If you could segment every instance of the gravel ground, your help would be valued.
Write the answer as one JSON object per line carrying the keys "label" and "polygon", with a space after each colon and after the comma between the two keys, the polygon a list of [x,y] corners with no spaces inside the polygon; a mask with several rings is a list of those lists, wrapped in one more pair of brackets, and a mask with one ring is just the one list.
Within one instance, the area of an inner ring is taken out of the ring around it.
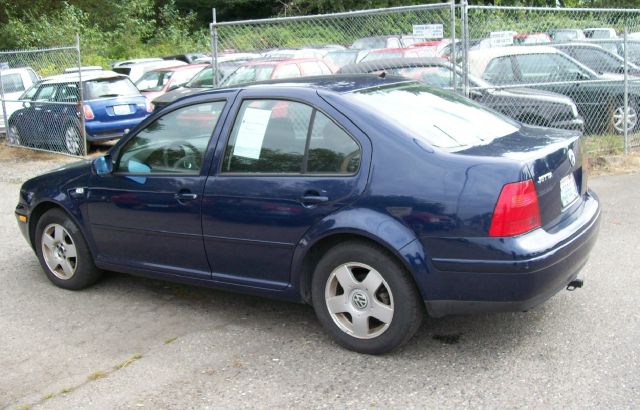
{"label": "gravel ground", "polygon": [[13,214],[20,183],[26,177],[74,159],[46,155],[26,160],[0,161],[0,262],[0,369],[0,407],[14,408],[178,408],[369,407],[448,408],[471,407],[494,408],[639,408],[640,402],[640,314],[637,309],[640,284],[638,267],[640,219],[640,173],[591,179],[591,186],[599,193],[605,210],[600,238],[583,273],[585,288],[574,292],[562,292],[540,307],[525,313],[498,314],[426,320],[418,335],[404,348],[380,358],[360,355],[339,348],[324,334],[310,307],[109,273],[96,287],[80,292],[63,291],[48,283],[33,253],[19,234]]}

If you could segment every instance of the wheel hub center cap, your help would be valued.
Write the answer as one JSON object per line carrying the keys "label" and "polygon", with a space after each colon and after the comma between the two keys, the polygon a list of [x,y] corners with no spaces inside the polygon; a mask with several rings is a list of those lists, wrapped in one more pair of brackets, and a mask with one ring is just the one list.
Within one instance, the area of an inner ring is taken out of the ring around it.
{"label": "wheel hub center cap", "polygon": [[368,305],[368,298],[367,293],[363,291],[358,289],[352,292],[351,297],[351,302],[354,307],[360,310],[365,309]]}

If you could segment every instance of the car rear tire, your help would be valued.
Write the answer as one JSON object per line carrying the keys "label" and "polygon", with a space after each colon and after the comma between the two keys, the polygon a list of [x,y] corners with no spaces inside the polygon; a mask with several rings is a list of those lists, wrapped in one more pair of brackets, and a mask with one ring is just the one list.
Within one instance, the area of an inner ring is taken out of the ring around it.
{"label": "car rear tire", "polygon": [[73,221],[61,209],[52,209],[43,214],[37,223],[36,228],[35,248],[41,265],[50,281],[57,286],[65,289],[76,290],[83,289],[92,285],[101,278],[102,272],[95,265],[91,253],[81,232]]}
{"label": "car rear tire", "polygon": [[64,148],[72,155],[77,155],[81,154],[82,148],[81,140],[82,138],[79,128],[73,124],[69,124],[65,129],[63,136]]}
{"label": "car rear tire", "polygon": [[385,353],[407,342],[416,332],[422,322],[424,310],[421,299],[413,281],[404,268],[389,254],[375,245],[357,241],[348,241],[340,244],[329,250],[321,259],[315,269],[312,280],[312,300],[315,311],[322,325],[340,346],[360,353],[375,354]]}
{"label": "car rear tire", "polygon": [[7,141],[9,145],[20,145],[20,135],[18,129],[16,125],[12,125],[9,127],[9,131],[7,134]]}

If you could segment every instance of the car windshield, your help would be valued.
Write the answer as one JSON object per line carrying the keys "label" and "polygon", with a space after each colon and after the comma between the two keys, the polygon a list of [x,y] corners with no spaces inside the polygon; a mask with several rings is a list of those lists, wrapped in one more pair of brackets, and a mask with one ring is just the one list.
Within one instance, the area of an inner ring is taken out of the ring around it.
{"label": "car windshield", "polygon": [[274,65],[255,65],[251,66],[242,66],[232,73],[220,84],[224,86],[260,81],[269,80],[276,66]]}
{"label": "car windshield", "polygon": [[125,96],[140,95],[139,91],[133,83],[128,78],[122,77],[116,77],[112,78],[103,78],[86,81],[86,93],[85,97],[87,100],[92,99]]}
{"label": "car windshield", "polygon": [[149,71],[142,76],[135,84],[137,88],[141,91],[161,91],[162,89],[170,79],[175,72],[169,71]]}
{"label": "car windshield", "polygon": [[517,123],[490,110],[470,100],[451,93],[414,82],[406,82],[384,86],[369,88],[349,93],[350,97],[405,128],[418,138],[433,146],[453,150],[457,150],[489,143],[495,139],[517,132],[519,128]]}

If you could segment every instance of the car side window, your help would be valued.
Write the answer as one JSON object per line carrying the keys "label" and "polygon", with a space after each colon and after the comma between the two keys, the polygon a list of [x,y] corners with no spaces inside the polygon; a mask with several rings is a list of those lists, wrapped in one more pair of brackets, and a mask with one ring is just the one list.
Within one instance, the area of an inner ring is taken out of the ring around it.
{"label": "car side window", "polygon": [[273,78],[276,79],[283,79],[296,77],[300,77],[300,71],[296,64],[285,64],[277,68]]}
{"label": "car side window", "polygon": [[511,58],[508,56],[495,58],[491,61],[486,68],[482,78],[491,83],[496,85],[503,84],[510,84],[516,82],[513,70]]}
{"label": "car side window", "polygon": [[387,44],[388,48],[402,48],[402,44],[401,46],[400,41],[398,38],[389,38]]}
{"label": "car side window", "polygon": [[341,128],[325,115],[317,110],[313,122],[308,154],[307,167],[307,173],[351,174],[357,172],[360,163],[361,155],[361,151],[359,145]]}
{"label": "car side window", "polygon": [[57,88],[58,88],[58,84],[48,84],[50,85],[45,85],[41,87],[37,94],[36,93],[35,101],[50,101],[54,100]]}
{"label": "car side window", "polygon": [[323,74],[322,70],[320,66],[320,65],[315,62],[304,62],[300,64],[302,65],[301,66],[304,71],[305,75],[319,75]]}
{"label": "car side window", "polygon": [[361,155],[359,145],[343,130],[324,114],[305,104],[290,101],[274,100],[247,100],[242,103],[227,145],[222,166],[222,173],[253,173],[286,174],[318,173],[327,174],[352,174],[358,171]]}
{"label": "car side window", "polygon": [[167,173],[172,173],[196,175],[200,172],[207,147],[220,115],[225,105],[225,101],[216,101],[192,105],[174,110],[157,119],[133,137],[124,145],[115,168],[116,172],[142,174]]}
{"label": "car side window", "polygon": [[74,83],[67,84],[62,84],[56,94],[55,101],[60,102],[73,103],[79,101],[79,94],[78,85]]}

